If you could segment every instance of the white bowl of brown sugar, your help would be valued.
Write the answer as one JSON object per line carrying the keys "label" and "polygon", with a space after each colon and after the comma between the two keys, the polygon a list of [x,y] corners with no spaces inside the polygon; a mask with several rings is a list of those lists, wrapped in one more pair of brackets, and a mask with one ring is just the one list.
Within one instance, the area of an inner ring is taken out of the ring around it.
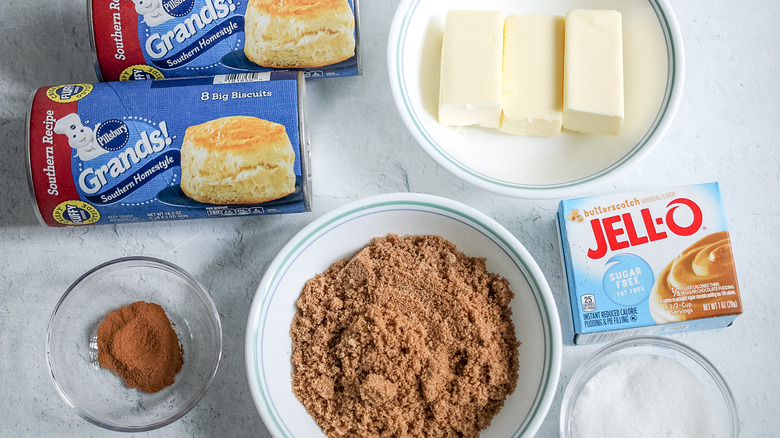
{"label": "white bowl of brown sugar", "polygon": [[562,347],[559,318],[552,294],[541,270],[522,244],[500,224],[473,208],[451,200],[430,195],[402,193],[375,196],[344,205],[309,224],[284,247],[265,272],[250,309],[246,335],[246,363],[252,399],[273,437],[410,436],[518,437],[535,435],[550,408],[559,380]]}

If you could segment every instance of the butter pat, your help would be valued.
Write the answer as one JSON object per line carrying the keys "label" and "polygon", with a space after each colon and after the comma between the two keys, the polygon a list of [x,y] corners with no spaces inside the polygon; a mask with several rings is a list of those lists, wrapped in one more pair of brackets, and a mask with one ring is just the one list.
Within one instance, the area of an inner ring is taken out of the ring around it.
{"label": "butter pat", "polygon": [[622,40],[622,16],[620,12],[608,10],[572,10],[566,14],[565,25],[563,125],[565,129],[587,133],[614,135],[618,133],[623,124],[624,114],[623,47]]}
{"label": "butter pat", "polygon": [[502,91],[502,60],[504,17],[503,13],[494,11],[453,10],[448,12],[445,25],[441,63],[439,106],[439,122],[443,125],[456,126],[477,125],[490,128],[498,128],[500,124]]}
{"label": "butter pat", "polygon": [[500,129],[511,134],[541,136],[556,136],[560,135],[562,125],[563,83],[564,23],[563,17],[546,15],[511,15],[505,22],[503,65],[503,110]]}

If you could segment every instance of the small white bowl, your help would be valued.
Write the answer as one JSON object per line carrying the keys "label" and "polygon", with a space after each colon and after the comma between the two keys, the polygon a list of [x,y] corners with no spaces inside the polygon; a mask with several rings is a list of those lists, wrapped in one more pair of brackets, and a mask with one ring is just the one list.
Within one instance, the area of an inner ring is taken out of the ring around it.
{"label": "small white bowl", "polygon": [[[692,382],[700,383],[699,392],[708,403],[707,411],[711,419],[705,426],[718,434],[709,435],[702,432],[702,436],[709,436],[735,438],[739,437],[739,421],[733,396],[724,378],[706,358],[690,347],[674,339],[655,336],[640,336],[617,341],[603,347],[594,353],[578,367],[568,384],[563,396],[560,420],[560,437],[565,438],[578,438],[577,433],[573,430],[574,426],[573,415],[578,399],[588,382],[604,368],[621,360],[632,357],[650,358],[657,357],[674,361],[688,371],[693,378]],[[648,413],[652,410],[654,406],[644,406]],[[638,388],[631,388],[632,393]],[[603,393],[608,392],[605,387]],[[691,383],[696,387],[697,383]]]}
{"label": "small white bowl", "polygon": [[515,296],[511,304],[519,346],[519,377],[516,388],[489,427],[482,431],[481,438],[533,436],[546,416],[556,391],[560,370],[562,344],[559,319],[554,299],[540,268],[518,240],[498,223],[475,209],[445,198],[419,194],[388,194],[368,198],[345,205],[317,219],[302,230],[282,249],[264,274],[250,308],[246,334],[246,364],[250,389],[256,406],[271,434],[276,437],[316,438],[325,436],[292,391],[291,337],[289,333],[298,298],[305,282],[337,261],[350,256],[369,243],[372,238],[394,233],[401,235],[436,234],[448,239],[469,257],[485,257],[488,270],[507,279]]}
{"label": "small white bowl", "polygon": [[[585,0],[575,3],[564,0],[532,0],[520,2],[509,0],[453,0],[446,3],[420,0],[402,0],[395,13],[388,41],[388,70],[393,97],[404,123],[426,153],[452,174],[483,189],[512,197],[546,199],[567,197],[593,189],[624,172],[648,155],[670,125],[680,101],[684,79],[684,59],[682,39],[677,21],[667,0]],[[476,9],[501,11],[506,14],[543,14],[562,15],[574,9],[611,9],[621,11],[623,16],[625,99],[625,120],[623,128],[617,136],[588,135],[564,131],[561,136],[546,138],[509,135],[498,130],[473,127],[457,128],[439,125],[437,115],[441,50],[444,22],[448,9]]]}

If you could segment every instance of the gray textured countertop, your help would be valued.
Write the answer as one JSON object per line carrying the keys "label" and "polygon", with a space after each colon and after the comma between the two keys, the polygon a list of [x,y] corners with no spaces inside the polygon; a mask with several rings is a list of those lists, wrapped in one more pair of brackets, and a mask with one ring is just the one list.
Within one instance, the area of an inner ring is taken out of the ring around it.
{"label": "gray textured countertop", "polygon": [[[0,365],[0,436],[107,436],[111,434],[79,418],[59,397],[50,379],[45,359],[45,335],[50,315],[62,293],[82,273],[100,263],[120,256],[145,255],[166,259],[188,270],[208,288],[219,310],[224,330],[224,356],[214,383],[199,405],[178,422],[142,436],[268,436],[249,394],[244,364],[244,332],[250,303],[263,272],[279,250],[301,228],[325,212],[356,199],[387,192],[423,192],[451,198],[481,210],[512,231],[537,260],[555,294],[562,321],[569,320],[566,292],[555,233],[554,216],[558,200],[524,200],[489,194],[450,175],[423,153],[401,122],[392,100],[386,69],[386,40],[397,1],[365,0],[362,5],[363,76],[308,82],[313,168],[313,211],[305,214],[60,229],[39,225],[31,208],[24,164],[25,115],[31,91],[46,85],[95,81],[84,0],[32,1],[5,1],[0,4],[0,145]],[[718,0],[710,2],[674,2],[686,49],[686,80],[681,106],[665,138],[642,163],[592,194],[604,194],[714,181],[720,182],[743,295],[744,311],[731,328],[675,336],[707,356],[727,379],[735,396],[744,437],[767,437],[780,431],[780,379],[777,373],[780,347],[776,339],[780,241],[776,228],[780,214],[780,55],[780,6],[772,0],[759,0],[742,3]],[[558,394],[538,436],[556,437],[562,391],[577,365],[596,348],[565,345]]]}

